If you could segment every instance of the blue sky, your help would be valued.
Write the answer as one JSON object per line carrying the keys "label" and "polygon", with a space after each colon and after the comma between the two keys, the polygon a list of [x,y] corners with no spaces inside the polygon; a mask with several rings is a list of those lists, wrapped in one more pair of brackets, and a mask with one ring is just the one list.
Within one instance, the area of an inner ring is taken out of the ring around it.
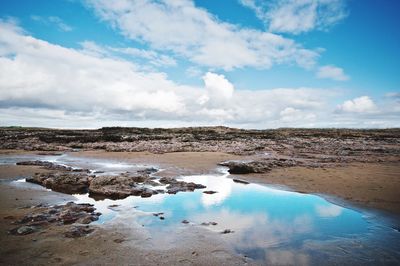
{"label": "blue sky", "polygon": [[5,0],[0,3],[0,87],[0,120],[2,125],[14,125],[64,127],[96,127],[113,125],[162,127],[196,125],[223,125],[248,128],[302,127],[398,127],[400,110],[400,33],[398,29],[400,5],[399,1],[388,1],[384,4],[376,0],[355,1],[335,0],[221,0],[217,1],[191,0],[162,1],[144,0],[131,1],[127,0],[65,0],[11,1]]}

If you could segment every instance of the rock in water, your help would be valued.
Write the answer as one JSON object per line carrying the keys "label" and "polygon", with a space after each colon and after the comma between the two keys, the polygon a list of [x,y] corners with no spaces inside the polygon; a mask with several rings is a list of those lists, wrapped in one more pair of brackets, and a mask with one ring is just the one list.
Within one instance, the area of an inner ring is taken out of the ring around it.
{"label": "rock in water", "polygon": [[138,182],[144,182],[150,177],[146,176],[133,176],[121,175],[119,176],[98,176],[92,180],[89,187],[89,191],[92,195],[103,196],[107,198],[118,199],[125,198],[132,195],[135,196],[150,197],[154,194],[157,194],[157,192],[145,187],[137,185]]}
{"label": "rock in water", "polygon": [[214,194],[218,192],[216,191],[203,191],[203,193],[208,194]]}
{"label": "rock in water", "polygon": [[233,178],[233,181],[237,183],[245,184],[249,184],[249,182],[241,179]]}
{"label": "rock in water", "polygon": [[26,178],[27,183],[28,182],[39,184],[55,191],[70,194],[77,194],[86,193],[89,186],[89,182],[92,177],[84,173],[59,173],[36,173],[32,177]]}

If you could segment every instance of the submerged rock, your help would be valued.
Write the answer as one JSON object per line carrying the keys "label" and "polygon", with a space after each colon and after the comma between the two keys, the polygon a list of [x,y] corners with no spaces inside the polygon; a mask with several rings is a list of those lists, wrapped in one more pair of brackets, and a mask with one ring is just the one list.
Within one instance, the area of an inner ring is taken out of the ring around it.
{"label": "submerged rock", "polygon": [[208,194],[214,194],[219,192],[215,191],[212,191],[208,190],[210,191],[203,191],[203,193]]}
{"label": "submerged rock", "polygon": [[20,235],[24,235],[29,234],[42,229],[47,228],[53,225],[64,225],[76,223],[81,224],[88,224],[94,221],[98,220],[101,213],[95,212],[95,207],[91,204],[77,204],[73,202],[70,202],[64,205],[57,205],[50,207],[43,207],[33,208],[33,212],[26,215],[20,219],[15,221],[14,224],[22,224],[22,226],[15,228],[10,231],[11,234]]}
{"label": "submerged rock", "polygon": [[39,184],[55,191],[70,194],[77,194],[86,193],[88,189],[90,180],[93,177],[83,173],[66,173],[60,172],[62,173],[36,173],[32,177],[26,178],[27,183],[28,182]]}
{"label": "submerged rock", "polygon": [[168,184],[167,189],[167,193],[170,194],[175,194],[179,192],[192,191],[196,189],[202,189],[207,187],[201,184],[197,184],[192,182],[179,181],[173,178],[165,177],[162,178],[160,178],[159,182],[163,184]]}
{"label": "submerged rock", "polygon": [[85,236],[93,232],[94,230],[95,229],[88,227],[90,226],[73,226],[75,227],[71,227],[68,231],[64,233],[64,236],[68,238],[76,238]]}
{"label": "submerged rock", "polygon": [[245,184],[249,184],[249,182],[241,179],[233,178],[233,181],[237,183]]}
{"label": "submerged rock", "polygon": [[213,222],[204,222],[202,223],[201,224],[201,225],[206,226],[213,225],[214,226],[218,224],[219,223]]}

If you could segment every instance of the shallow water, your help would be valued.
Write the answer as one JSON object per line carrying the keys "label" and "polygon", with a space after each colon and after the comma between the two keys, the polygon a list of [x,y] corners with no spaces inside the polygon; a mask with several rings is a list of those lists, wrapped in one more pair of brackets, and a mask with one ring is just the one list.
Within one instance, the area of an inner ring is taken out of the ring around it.
{"label": "shallow water", "polygon": [[[335,205],[318,196],[280,190],[257,184],[242,184],[233,182],[225,168],[220,168],[218,175],[204,175],[182,176],[177,179],[203,184],[208,188],[191,192],[181,192],[175,195],[163,194],[154,195],[150,198],[131,197],[121,200],[108,200],[96,201],[87,195],[74,195],[79,203],[93,203],[102,214],[98,223],[112,223],[115,218],[128,217],[128,213],[137,213],[132,223],[142,225],[154,238],[169,235],[178,228],[193,226],[200,226],[219,234],[226,229],[231,229],[233,233],[219,235],[239,254],[268,263],[304,264],[328,261],[330,259],[348,262],[352,260],[372,264],[400,264],[400,233],[376,219],[370,219],[360,212]],[[45,157],[54,162],[74,167],[88,168],[94,171],[102,171],[113,174],[141,169],[150,165],[131,165],[126,162],[73,157],[69,155]],[[0,157],[0,164],[18,162],[18,157],[12,159]],[[205,222],[216,222],[217,225],[200,225]],[[204,194],[205,190],[218,191],[214,194]],[[152,213],[162,213],[163,221]],[[182,220],[187,220],[190,224],[181,224]]]}

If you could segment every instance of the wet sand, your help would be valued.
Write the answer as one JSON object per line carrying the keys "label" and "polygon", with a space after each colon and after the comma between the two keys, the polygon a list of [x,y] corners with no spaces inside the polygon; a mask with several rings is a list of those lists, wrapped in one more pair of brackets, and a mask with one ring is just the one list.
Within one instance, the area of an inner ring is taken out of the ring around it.
{"label": "wet sand", "polygon": [[[143,232],[141,228],[125,224],[121,220],[106,226],[96,226],[96,231],[86,237],[75,239],[65,239],[62,234],[68,227],[63,226],[21,237],[8,235],[7,231],[11,229],[9,216],[21,217],[30,210],[25,207],[43,203],[53,204],[72,200],[72,196],[49,191],[42,188],[35,189],[10,186],[7,181],[32,174],[39,171],[48,171],[32,166],[0,166],[0,241],[8,244],[0,246],[0,265],[32,265],[49,264],[71,265],[103,264],[113,265],[118,264],[153,265],[157,264],[233,265],[253,264],[251,260],[235,254],[227,246],[221,237],[195,226],[181,230],[179,241],[172,243],[166,243],[164,249],[159,249],[160,245]],[[343,167],[310,169],[303,167],[276,169],[266,174],[240,175],[240,178],[262,183],[285,186],[298,192],[323,194],[328,197],[334,196],[356,206],[372,208],[389,212],[396,215],[400,214],[400,200],[398,196],[400,189],[400,165],[391,163],[374,164],[370,163],[358,163]],[[246,158],[228,154],[208,152],[202,153],[194,152],[155,154],[144,152],[120,152],[84,151],[74,153],[74,155],[160,165],[164,170],[164,175],[185,174],[200,174],[213,172],[220,161]]]}

